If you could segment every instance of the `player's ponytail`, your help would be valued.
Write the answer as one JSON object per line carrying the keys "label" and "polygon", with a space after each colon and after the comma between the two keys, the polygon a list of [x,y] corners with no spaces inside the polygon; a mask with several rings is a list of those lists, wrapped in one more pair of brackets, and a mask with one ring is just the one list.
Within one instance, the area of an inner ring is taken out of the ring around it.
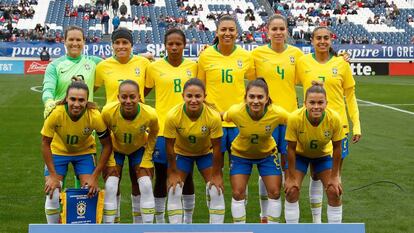
{"label": "player's ponytail", "polygon": [[258,87],[263,89],[265,93],[268,98],[268,102],[266,103],[266,107],[273,103],[269,95],[269,89],[267,84],[263,77],[258,77],[254,80],[249,82],[246,88],[244,99],[248,98],[247,97],[247,94],[249,90],[253,87]]}
{"label": "player's ponytail", "polygon": [[305,99],[306,100],[309,94],[314,93],[319,93],[324,95],[326,99],[326,91],[324,87],[324,83],[319,81],[314,81],[316,80],[312,81],[312,86],[310,87],[306,90]]}
{"label": "player's ponytail", "polygon": [[[82,76],[75,76],[71,78],[71,83],[68,87],[66,91],[66,94],[63,100],[57,102],[57,105],[63,105],[67,104],[67,98],[70,90],[73,89],[78,89],[85,90],[87,94],[87,100],[89,97],[89,89],[85,82],[84,81]],[[98,108],[96,104],[88,101],[87,105],[86,106],[87,109],[96,109]]]}

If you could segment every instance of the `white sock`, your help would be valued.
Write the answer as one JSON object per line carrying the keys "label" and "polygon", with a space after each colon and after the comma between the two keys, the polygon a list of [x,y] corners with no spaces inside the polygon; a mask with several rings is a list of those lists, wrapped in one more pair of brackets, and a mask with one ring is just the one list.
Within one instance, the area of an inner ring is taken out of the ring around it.
{"label": "white sock", "polygon": [[245,206],[247,206],[248,202],[248,185],[246,185],[245,194]]}
{"label": "white sock", "polygon": [[117,196],[116,196],[118,189],[119,178],[115,176],[109,176],[106,181],[105,184],[104,206],[103,215],[103,222],[106,223],[114,223],[116,214],[117,212]]}
{"label": "white sock", "polygon": [[210,185],[209,181],[206,185],[205,193],[206,197],[206,205],[209,209],[210,203],[210,199],[211,201],[209,190],[209,183]]}
{"label": "white sock", "polygon": [[135,196],[131,194],[132,208],[133,223],[142,223],[142,219],[140,207],[140,203],[141,195],[137,195]]}
{"label": "white sock", "polygon": [[168,192],[168,198],[167,207],[169,222],[173,224],[179,224],[183,223],[183,207],[181,197],[182,199],[182,189],[178,183],[175,188],[175,192],[173,192],[173,187],[170,188]]}
{"label": "white sock", "polygon": [[328,205],[327,210],[328,223],[342,223],[342,205],[335,207]]}
{"label": "white sock", "polygon": [[242,200],[238,201],[233,198],[232,197],[231,209],[232,213],[233,221],[235,224],[241,224],[246,222],[246,215],[245,200]]}
{"label": "white sock", "polygon": [[183,220],[185,224],[191,224],[195,205],[195,194],[191,194],[193,195],[183,195],[182,201],[183,201],[184,216],[184,220]]}
{"label": "white sock", "polygon": [[259,176],[258,184],[259,188],[259,195],[260,199],[259,200],[261,213],[260,211],[260,217],[262,218],[266,218],[268,214],[267,212],[268,206],[268,196],[266,188],[263,181],[261,177]]}
{"label": "white sock", "polygon": [[121,201],[121,194],[120,194],[116,196],[117,202],[117,212],[115,218],[114,223],[120,223],[120,217]]}
{"label": "white sock", "polygon": [[[209,223],[213,224],[224,223],[225,213],[225,208],[224,195],[222,191],[219,196],[219,190],[215,187],[217,186],[212,186],[210,190],[209,191],[209,195],[211,198],[209,209],[210,218]],[[208,185],[207,183],[207,191],[208,189],[209,183]]]}
{"label": "white sock", "polygon": [[299,203],[298,201],[293,203],[291,203],[286,200],[285,201],[285,217],[286,223],[299,223],[299,217],[300,213],[299,208]]}
{"label": "white sock", "polygon": [[323,192],[323,185],[321,181],[319,180],[314,180],[310,177],[309,194],[311,209],[312,213],[313,223],[321,223],[322,208]]}
{"label": "white sock", "polygon": [[[60,213],[60,206],[59,199],[60,193],[58,188],[56,188],[53,192],[53,197],[54,198],[50,199],[50,195],[46,195],[45,206],[45,212],[48,225],[49,224],[55,224],[59,223]],[[62,182],[60,182],[60,186],[62,186]]]}
{"label": "white sock", "polygon": [[273,199],[269,198],[268,201],[268,207],[267,211],[266,211],[268,215],[267,216],[268,223],[278,223],[280,222],[281,210],[282,209],[281,204],[281,199],[280,197],[277,199]]}
{"label": "white sock", "polygon": [[155,210],[155,202],[153,194],[152,184],[151,180],[149,176],[143,176],[138,179],[139,188],[141,193],[140,207],[141,211],[142,221],[144,223],[153,223]]}
{"label": "white sock", "polygon": [[164,197],[159,198],[155,197],[155,215],[156,223],[165,223],[165,206],[166,198]]}

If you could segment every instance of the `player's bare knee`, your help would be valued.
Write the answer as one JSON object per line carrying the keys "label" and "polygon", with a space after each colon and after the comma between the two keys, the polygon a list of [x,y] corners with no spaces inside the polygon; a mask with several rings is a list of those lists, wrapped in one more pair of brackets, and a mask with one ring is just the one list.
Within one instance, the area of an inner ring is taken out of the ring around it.
{"label": "player's bare knee", "polygon": [[293,203],[297,201],[298,201],[300,193],[299,189],[295,188],[290,191],[290,192],[286,194],[286,200],[291,203]]}
{"label": "player's bare knee", "polygon": [[269,192],[268,190],[268,197],[271,199],[279,199],[280,197],[280,191],[278,190],[272,190]]}
{"label": "player's bare knee", "polygon": [[234,199],[238,201],[243,200],[247,199],[246,198],[245,189],[236,189],[238,190],[234,190],[232,195]]}

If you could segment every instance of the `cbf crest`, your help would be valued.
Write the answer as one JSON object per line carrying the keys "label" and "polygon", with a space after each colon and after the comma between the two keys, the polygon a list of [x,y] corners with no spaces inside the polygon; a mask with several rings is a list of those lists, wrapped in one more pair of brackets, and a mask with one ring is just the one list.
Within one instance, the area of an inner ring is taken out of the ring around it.
{"label": "cbf crest", "polygon": [[265,126],[265,130],[266,134],[272,133],[271,132],[271,127],[272,126],[269,125]]}
{"label": "cbf crest", "polygon": [[295,63],[295,57],[293,56],[289,56],[290,62],[293,66]]}
{"label": "cbf crest", "polygon": [[201,128],[201,130],[202,134],[206,134],[208,131],[208,127],[205,125],[204,124]]}
{"label": "cbf crest", "polygon": [[85,66],[84,64],[85,70],[90,70],[91,68],[89,64],[85,64]]}
{"label": "cbf crest", "polygon": [[191,70],[187,69],[186,72],[187,75],[190,79],[192,77],[192,73]]}
{"label": "cbf crest", "polygon": [[336,67],[332,68],[332,72],[333,76],[337,76],[338,74],[338,69],[339,68]]}
{"label": "cbf crest", "polygon": [[78,202],[76,207],[77,211],[77,215],[79,216],[83,216],[85,215],[87,206],[85,202],[83,201],[79,201],[81,202]]}
{"label": "cbf crest", "polygon": [[89,127],[85,127],[83,130],[83,134],[86,135],[90,134],[91,133],[91,129]]}
{"label": "cbf crest", "polygon": [[327,129],[324,133],[325,138],[330,138],[331,136],[331,132],[328,130]]}
{"label": "cbf crest", "polygon": [[238,59],[240,60],[237,60],[237,64],[239,69],[242,69],[243,65],[243,64],[242,60]]}
{"label": "cbf crest", "polygon": [[141,133],[145,133],[147,128],[146,125],[142,125],[139,130],[140,130]]}
{"label": "cbf crest", "polygon": [[136,76],[139,76],[140,74],[140,68],[136,67],[138,68],[135,68],[135,72]]}

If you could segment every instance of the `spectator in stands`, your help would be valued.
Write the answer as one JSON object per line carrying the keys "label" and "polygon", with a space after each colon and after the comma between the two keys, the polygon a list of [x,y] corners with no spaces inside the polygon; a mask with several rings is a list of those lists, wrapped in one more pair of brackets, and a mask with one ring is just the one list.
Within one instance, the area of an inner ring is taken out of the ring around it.
{"label": "spectator in stands", "polygon": [[256,28],[254,24],[253,24],[247,29],[252,33],[256,31]]}
{"label": "spectator in stands", "polygon": [[244,11],[240,8],[241,7],[237,5],[237,7],[235,9],[235,13],[240,14],[244,14]]}
{"label": "spectator in stands", "polygon": [[109,20],[110,18],[108,12],[105,10],[102,15],[101,22],[101,23],[104,27],[104,34],[108,34],[109,30]]}
{"label": "spectator in stands", "polygon": [[120,22],[127,22],[127,18],[125,17],[126,16],[122,14],[120,18]]}
{"label": "spectator in stands", "polygon": [[105,0],[104,3],[105,10],[109,10],[110,0]]}
{"label": "spectator in stands", "polygon": [[50,59],[50,55],[45,46],[41,49],[43,50],[40,52],[40,60],[43,61],[49,61]]}
{"label": "spectator in stands", "polygon": [[117,14],[119,7],[119,0],[112,0],[112,4],[113,14],[116,15],[117,15]]}
{"label": "spectator in stands", "polygon": [[203,7],[202,4],[199,4],[199,8],[198,6],[197,11],[203,11]]}
{"label": "spectator in stands", "polygon": [[412,16],[413,15],[408,15],[407,20],[405,20],[409,23],[414,22],[414,20]]}
{"label": "spectator in stands", "polygon": [[120,24],[120,18],[116,15],[115,15],[112,20],[112,23],[115,31],[119,26]]}
{"label": "spectator in stands", "polygon": [[253,11],[250,7],[249,5],[245,12],[246,14],[250,14],[248,13],[253,14],[255,13]]}
{"label": "spectator in stands", "polygon": [[367,21],[367,24],[373,24],[373,21],[371,17],[369,17]]}
{"label": "spectator in stands", "polygon": [[411,41],[412,44],[414,44],[414,36],[412,36]]}
{"label": "spectator in stands", "polygon": [[121,15],[126,15],[127,13],[127,7],[124,2],[123,2],[119,8],[119,11]]}

